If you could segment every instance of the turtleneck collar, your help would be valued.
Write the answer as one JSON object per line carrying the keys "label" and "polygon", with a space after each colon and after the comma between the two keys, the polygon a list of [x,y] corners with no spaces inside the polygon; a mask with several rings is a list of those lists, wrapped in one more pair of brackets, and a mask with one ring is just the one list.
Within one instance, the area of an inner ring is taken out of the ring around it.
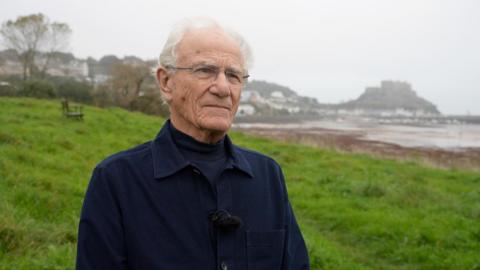
{"label": "turtleneck collar", "polygon": [[199,161],[214,160],[225,159],[227,155],[225,147],[225,137],[218,142],[214,144],[210,144],[197,141],[192,137],[182,132],[174,127],[170,120],[167,123],[169,128],[172,135],[172,138],[177,147],[187,160],[194,161],[201,160]]}
{"label": "turtleneck collar", "polygon": [[[154,177],[160,180],[173,174],[183,169],[191,164],[182,153],[181,153],[173,139],[169,125],[169,121],[166,121],[154,140],[151,142],[152,146],[152,151],[154,171]],[[246,153],[239,147],[234,145],[228,135],[225,135],[224,140],[224,144],[228,159],[226,167],[227,168],[238,170],[246,174],[253,179],[253,172],[251,166],[244,155]],[[169,158],[165,159],[165,155],[169,155]]]}

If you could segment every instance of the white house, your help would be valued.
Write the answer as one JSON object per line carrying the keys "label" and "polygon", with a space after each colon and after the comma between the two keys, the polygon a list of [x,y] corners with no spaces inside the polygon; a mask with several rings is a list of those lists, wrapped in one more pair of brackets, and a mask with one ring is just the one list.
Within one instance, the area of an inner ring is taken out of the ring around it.
{"label": "white house", "polygon": [[236,115],[238,116],[242,116],[253,115],[255,113],[255,109],[252,105],[248,104],[240,104],[237,111]]}

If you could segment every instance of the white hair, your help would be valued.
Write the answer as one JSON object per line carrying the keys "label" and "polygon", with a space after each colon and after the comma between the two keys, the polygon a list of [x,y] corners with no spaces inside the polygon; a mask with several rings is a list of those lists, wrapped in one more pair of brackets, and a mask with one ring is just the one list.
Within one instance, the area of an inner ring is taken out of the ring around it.
{"label": "white hair", "polygon": [[159,57],[159,66],[163,67],[172,66],[176,66],[177,57],[176,52],[176,48],[178,44],[183,38],[186,33],[193,30],[205,28],[218,28],[222,30],[230,37],[231,37],[238,46],[242,55],[243,61],[245,66],[243,67],[247,70],[251,68],[253,64],[253,58],[250,46],[242,36],[234,30],[220,26],[217,22],[212,19],[206,18],[189,18],[183,20],[176,24],[170,33],[168,38]]}

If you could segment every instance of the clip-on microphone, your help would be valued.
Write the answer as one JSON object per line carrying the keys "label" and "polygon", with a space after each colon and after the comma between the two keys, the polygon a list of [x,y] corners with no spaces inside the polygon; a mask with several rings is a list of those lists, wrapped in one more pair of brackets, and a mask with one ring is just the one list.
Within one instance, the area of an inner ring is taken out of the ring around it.
{"label": "clip-on microphone", "polygon": [[209,218],[213,225],[221,229],[235,229],[241,225],[242,225],[242,221],[238,216],[234,216],[225,210],[218,210],[211,213],[210,212]]}

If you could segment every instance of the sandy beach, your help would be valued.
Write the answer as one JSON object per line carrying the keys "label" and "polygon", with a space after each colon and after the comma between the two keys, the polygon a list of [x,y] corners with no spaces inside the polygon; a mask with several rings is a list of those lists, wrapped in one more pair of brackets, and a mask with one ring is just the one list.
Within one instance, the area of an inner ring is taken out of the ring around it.
{"label": "sandy beach", "polygon": [[438,167],[480,170],[480,125],[470,124],[457,124],[453,125],[441,124],[419,125],[383,124],[373,122],[351,121],[307,121],[303,122],[281,124],[277,123],[237,123],[232,127],[236,130],[259,136],[272,138],[324,148],[335,149],[341,151],[370,154],[378,157],[405,160],[411,160]]}

